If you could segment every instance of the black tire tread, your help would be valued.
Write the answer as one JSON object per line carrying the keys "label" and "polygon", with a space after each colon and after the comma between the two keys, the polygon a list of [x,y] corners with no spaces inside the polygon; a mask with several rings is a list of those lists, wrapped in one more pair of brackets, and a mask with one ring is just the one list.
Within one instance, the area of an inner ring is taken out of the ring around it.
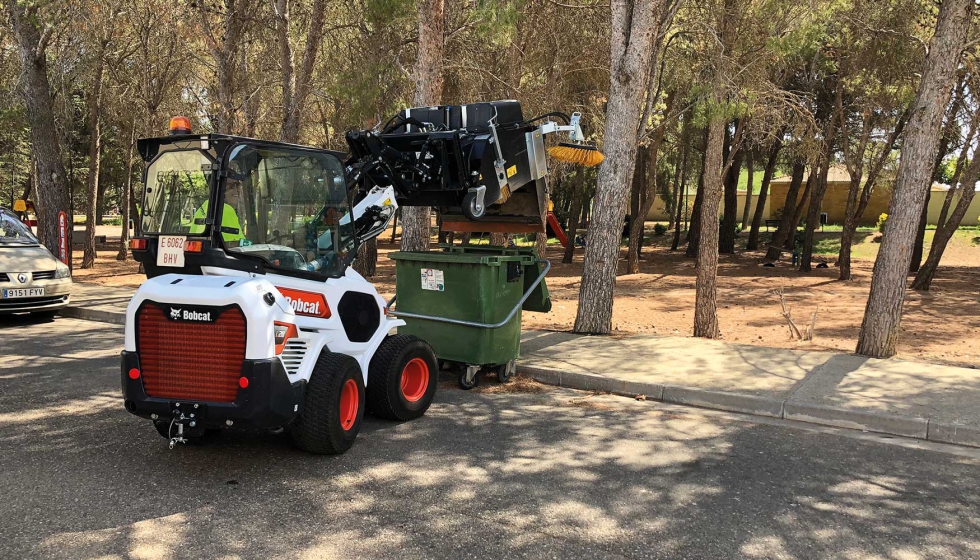
{"label": "black tire tread", "polygon": [[[386,419],[403,421],[417,418],[423,415],[428,407],[426,406],[417,411],[404,411],[398,402],[394,401],[388,383],[392,375],[400,374],[393,369],[400,365],[397,359],[413,346],[422,346],[431,354],[431,349],[423,340],[413,335],[400,335],[387,336],[373,356],[369,366],[368,385],[366,389],[368,409],[375,416]],[[430,376],[429,383],[434,386],[438,385],[438,362],[432,354],[432,362],[437,364],[434,369],[430,367]]]}
{"label": "black tire tread", "polygon": [[344,375],[348,368],[354,368],[360,375],[360,367],[354,358],[344,354],[334,353],[324,350],[318,358],[306,388],[304,411],[290,427],[290,432],[296,446],[305,451],[316,454],[338,454],[348,450],[354,440],[348,441],[335,437],[330,428],[333,423],[339,422],[340,391],[332,383],[336,377]]}

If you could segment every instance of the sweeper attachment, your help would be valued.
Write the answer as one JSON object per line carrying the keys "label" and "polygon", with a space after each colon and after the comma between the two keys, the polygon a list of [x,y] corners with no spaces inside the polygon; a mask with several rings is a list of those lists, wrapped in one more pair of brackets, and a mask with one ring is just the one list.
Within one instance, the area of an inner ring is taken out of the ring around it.
{"label": "sweeper attachment", "polygon": [[[483,232],[493,222],[514,232],[540,226],[545,171],[542,135],[558,131],[569,132],[572,141],[581,136],[575,114],[561,125],[545,117],[524,122],[517,102],[500,102],[405,111],[382,130],[349,133],[350,154],[220,134],[192,135],[186,118],[174,118],[169,137],[139,140],[138,150],[146,165],[141,213],[141,236],[130,241],[133,258],[143,264],[147,277],[127,308],[121,377],[125,408],[133,414],[150,420],[172,447],[221,430],[289,431],[298,447],[314,453],[341,453],[352,445],[366,411],[384,418],[407,421],[425,414],[437,390],[438,362],[431,346],[419,336],[389,333],[408,324],[395,315],[374,287],[350,267],[360,244],[383,232],[400,204],[440,207],[456,212],[463,225],[474,219]],[[508,270],[504,282],[520,282],[519,269]]]}
{"label": "sweeper attachment", "polygon": [[454,106],[442,106],[406,109],[377,129],[349,132],[346,136],[351,155],[348,164],[357,178],[363,176],[373,184],[393,187],[400,205],[439,206],[444,230],[517,233],[524,232],[545,232],[546,164],[545,135],[558,132],[568,133],[569,139],[553,157],[598,165],[602,156],[595,148],[584,144],[579,114],[551,113],[525,121],[518,101],[496,101]]}

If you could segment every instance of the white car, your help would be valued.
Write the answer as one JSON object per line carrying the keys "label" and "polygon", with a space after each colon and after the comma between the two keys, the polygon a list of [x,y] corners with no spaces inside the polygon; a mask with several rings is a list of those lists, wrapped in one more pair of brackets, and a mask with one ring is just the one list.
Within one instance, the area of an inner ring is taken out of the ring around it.
{"label": "white car", "polygon": [[72,284],[71,274],[68,266],[58,260],[41,244],[26,225],[7,209],[0,207],[0,314],[21,313],[53,314],[68,305]]}

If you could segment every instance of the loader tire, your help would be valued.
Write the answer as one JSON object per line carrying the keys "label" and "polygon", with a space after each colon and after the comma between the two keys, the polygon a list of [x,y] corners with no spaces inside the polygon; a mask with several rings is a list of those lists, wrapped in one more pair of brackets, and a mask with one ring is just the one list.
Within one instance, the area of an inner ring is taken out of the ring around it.
{"label": "loader tire", "polygon": [[435,354],[427,343],[413,335],[393,335],[385,338],[370,362],[367,391],[368,408],[371,413],[382,418],[405,421],[417,418],[423,415],[429,407],[434,397],[438,383],[438,366]]}
{"label": "loader tire", "polygon": [[317,454],[341,454],[351,447],[359,431],[365,408],[365,394],[362,373],[355,359],[347,355],[334,353],[324,350],[318,358],[306,387],[304,411],[290,426],[290,432],[296,446],[307,452]]}

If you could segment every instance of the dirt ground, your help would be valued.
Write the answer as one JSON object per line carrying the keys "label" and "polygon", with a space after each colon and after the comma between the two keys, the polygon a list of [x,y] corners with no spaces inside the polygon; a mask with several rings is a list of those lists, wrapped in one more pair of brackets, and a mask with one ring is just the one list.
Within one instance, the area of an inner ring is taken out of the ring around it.
{"label": "dirt ground", "polygon": [[[780,262],[775,269],[761,266],[761,252],[721,256],[718,281],[719,319],[724,340],[762,346],[852,352],[855,347],[869,288],[873,260],[865,257],[875,254],[874,234],[868,233],[854,250],[854,281],[840,282],[829,254],[830,267],[803,274],[793,269],[788,262]],[[972,238],[980,233],[970,230],[956,237],[944,255],[943,264],[930,292],[907,291],[899,350],[900,358],[980,368],[980,240]],[[621,259],[614,306],[613,324],[616,334],[644,333],[671,336],[690,336],[693,326],[695,272],[694,261],[666,247],[670,236],[652,239],[651,246],[644,249],[640,274],[625,275],[625,261]],[[561,265],[562,247],[551,243],[546,257],[554,264],[547,281],[554,307],[549,314],[524,313],[523,328],[568,331],[574,326],[584,250],[576,250],[574,263]],[[139,285],[143,279],[133,261],[115,261],[115,250],[100,251],[95,270],[78,270],[82,253],[75,251],[75,280],[110,285]],[[814,310],[817,314],[814,341],[801,343],[791,340],[786,322],[781,315],[777,290],[781,290],[798,325],[808,322]],[[397,248],[387,243],[388,233],[379,245],[378,275],[372,280],[386,298],[394,294],[394,263],[386,255]]]}

